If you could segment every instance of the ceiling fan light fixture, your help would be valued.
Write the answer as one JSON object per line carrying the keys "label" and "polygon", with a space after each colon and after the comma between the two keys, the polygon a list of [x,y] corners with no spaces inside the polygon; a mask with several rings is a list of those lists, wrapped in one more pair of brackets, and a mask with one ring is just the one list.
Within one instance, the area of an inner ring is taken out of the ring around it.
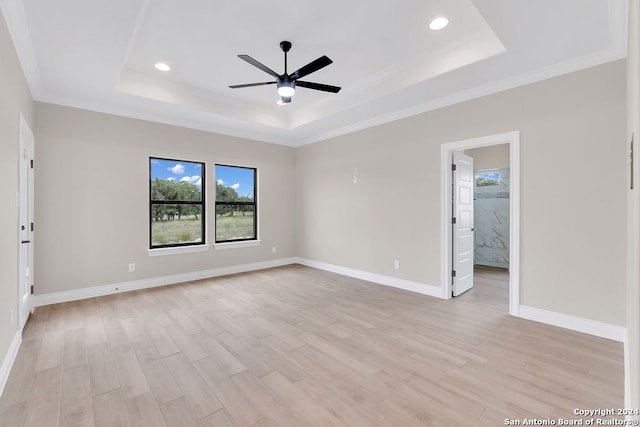
{"label": "ceiling fan light fixture", "polygon": [[447,26],[449,22],[447,18],[445,17],[438,17],[434,19],[430,22],[429,28],[432,30],[437,31],[443,29]]}
{"label": "ceiling fan light fixture", "polygon": [[291,98],[295,93],[295,84],[293,81],[289,80],[282,80],[277,82],[277,91],[280,96],[284,98]]}

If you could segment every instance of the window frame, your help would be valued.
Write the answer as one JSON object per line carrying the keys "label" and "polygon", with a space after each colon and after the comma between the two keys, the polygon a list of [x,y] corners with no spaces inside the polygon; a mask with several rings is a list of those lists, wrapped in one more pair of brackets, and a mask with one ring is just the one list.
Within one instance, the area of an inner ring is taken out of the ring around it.
{"label": "window frame", "polygon": [[[194,161],[182,159],[166,158],[149,156],[149,247],[149,251],[153,251],[165,249],[190,247],[199,246],[206,246],[207,239],[206,238],[206,166],[205,162]],[[152,160],[156,160],[197,164],[201,166],[201,201],[168,200],[158,200],[154,201],[152,198]],[[176,243],[157,245],[153,245],[153,209],[154,205],[196,205],[201,207],[201,223],[200,232],[201,238],[199,242],[187,243]]]}
{"label": "window frame", "polygon": [[[255,242],[259,241],[258,236],[258,193],[257,189],[258,185],[258,171],[256,167],[243,166],[224,164],[214,163],[214,172],[216,184],[214,214],[214,240],[216,245],[223,245],[228,243],[249,242]],[[233,202],[219,201],[217,198],[217,184],[218,176],[215,174],[217,166],[253,170],[253,202],[247,202],[231,201]],[[232,239],[222,240],[218,240],[217,230],[218,228],[218,223],[217,206],[231,206],[253,206],[253,237],[247,238]]]}

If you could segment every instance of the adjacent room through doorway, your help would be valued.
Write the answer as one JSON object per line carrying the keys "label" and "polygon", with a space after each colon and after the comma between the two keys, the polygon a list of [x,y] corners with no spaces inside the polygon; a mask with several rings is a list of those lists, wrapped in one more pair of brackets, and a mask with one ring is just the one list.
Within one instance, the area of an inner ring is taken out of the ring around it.
{"label": "adjacent room through doorway", "polygon": [[503,300],[508,302],[508,313],[518,316],[519,297],[519,132],[511,132],[442,144],[442,267],[443,299],[464,294],[456,291],[458,275],[455,267],[460,264],[460,260],[456,258],[461,251],[462,242],[456,233],[464,221],[457,219],[465,213],[459,212],[456,192],[459,186],[458,181],[456,159],[463,155],[473,167],[473,208],[471,212],[471,230],[472,242],[468,245],[471,252],[474,267],[471,273],[473,282],[467,293],[479,293],[473,288],[476,284],[493,288],[493,294],[503,286]]}
{"label": "adjacent room through doorway", "polygon": [[474,216],[473,221],[474,233],[474,286],[475,292],[483,295],[491,295],[494,299],[507,301],[509,293],[510,217],[510,168],[509,143],[464,150],[464,154],[473,158],[474,170]]}

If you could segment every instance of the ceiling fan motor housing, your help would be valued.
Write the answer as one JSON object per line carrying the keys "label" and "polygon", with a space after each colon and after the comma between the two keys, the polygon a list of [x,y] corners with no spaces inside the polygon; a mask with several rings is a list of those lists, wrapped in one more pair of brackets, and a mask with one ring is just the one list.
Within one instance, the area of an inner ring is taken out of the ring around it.
{"label": "ceiling fan motor housing", "polygon": [[280,46],[284,53],[288,52],[291,49],[292,45],[292,43],[288,41],[282,41],[281,43],[280,41]]}

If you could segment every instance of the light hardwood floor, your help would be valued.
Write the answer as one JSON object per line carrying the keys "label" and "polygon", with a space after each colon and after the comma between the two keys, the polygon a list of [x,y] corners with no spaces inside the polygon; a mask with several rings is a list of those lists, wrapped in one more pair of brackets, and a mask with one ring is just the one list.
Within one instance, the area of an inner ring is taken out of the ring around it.
{"label": "light hardwood floor", "polygon": [[0,403],[0,426],[275,426],[502,426],[506,419],[574,419],[573,410],[623,407],[623,346],[619,343],[508,316],[506,274],[498,270],[479,270],[474,289],[449,302],[300,266],[291,266],[37,308],[24,331],[24,339]]}

